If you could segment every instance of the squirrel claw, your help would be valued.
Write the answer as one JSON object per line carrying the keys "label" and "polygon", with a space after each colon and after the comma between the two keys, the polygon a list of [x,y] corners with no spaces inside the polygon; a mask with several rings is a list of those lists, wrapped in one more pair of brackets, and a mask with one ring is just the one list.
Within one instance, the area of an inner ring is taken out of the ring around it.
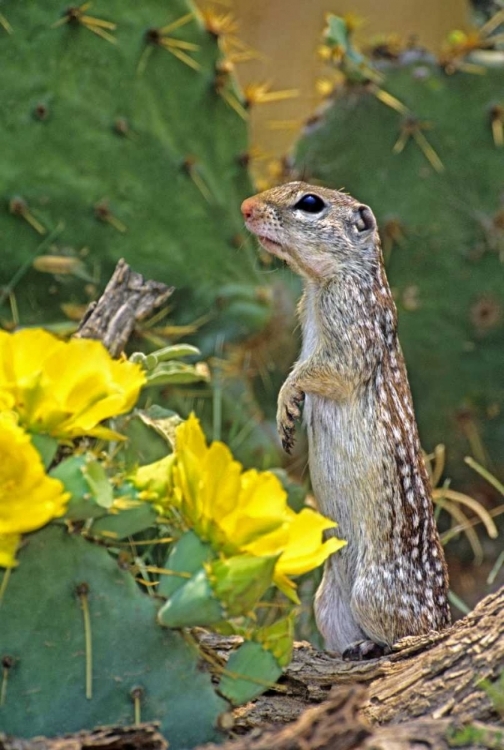
{"label": "squirrel claw", "polygon": [[[304,399],[304,393],[287,381],[279,395],[279,400],[277,418],[277,425],[283,449],[290,455],[294,446],[295,425],[295,421],[300,418],[301,414],[300,406]],[[286,389],[285,385],[289,384]]]}
{"label": "squirrel claw", "polygon": [[288,430],[283,426],[283,435],[281,439],[283,449],[286,453],[290,455],[294,446],[294,427]]}

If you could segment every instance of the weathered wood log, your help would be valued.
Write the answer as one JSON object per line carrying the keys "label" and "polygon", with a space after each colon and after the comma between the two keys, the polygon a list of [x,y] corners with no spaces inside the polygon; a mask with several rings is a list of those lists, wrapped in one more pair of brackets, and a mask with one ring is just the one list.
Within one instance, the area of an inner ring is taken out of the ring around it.
{"label": "weathered wood log", "polygon": [[334,750],[351,750],[358,747],[372,734],[371,726],[357,714],[366,692],[362,686],[354,686],[344,690],[340,689],[332,692],[330,698],[318,706],[308,709],[302,713],[297,720],[279,729],[259,728],[244,736],[219,746],[211,744],[203,746],[200,750],[256,750],[319,750],[323,748]]}
{"label": "weathered wood log", "polygon": [[473,722],[468,726],[454,719],[417,719],[400,724],[377,727],[373,726],[361,716],[361,703],[366,693],[365,688],[356,686],[345,689],[341,688],[331,691],[330,697],[319,706],[305,710],[296,721],[276,730],[255,731],[222,745],[205,745],[198,750],[449,750],[454,747],[501,750],[504,746],[504,727]]}
{"label": "weathered wood log", "polygon": [[167,750],[168,744],[158,730],[158,725],[145,723],[134,727],[103,727],[90,731],[84,731],[74,734],[53,738],[37,737],[30,739],[25,739],[9,737],[0,733],[0,750],[139,750]]}
{"label": "weathered wood log", "polygon": [[[449,747],[447,738],[468,726],[486,736],[487,747],[504,747],[504,719],[481,684],[483,679],[493,683],[504,671],[504,588],[480,601],[474,611],[445,631],[420,637],[403,639],[389,656],[367,662],[346,662],[332,654],[318,651],[305,642],[296,645],[292,662],[279,685],[248,705],[235,710],[235,731],[247,735],[225,746],[227,750],[253,750],[291,748],[340,748],[333,733],[333,744],[310,744],[318,734],[303,743],[289,743],[288,737],[303,736],[311,721],[322,738],[327,736],[323,723],[331,726],[341,720],[339,712],[343,711],[348,724],[349,708],[341,696],[353,695],[354,743],[340,747],[417,748],[415,737],[430,736],[426,747]],[[240,639],[200,633],[201,643],[225,660]],[[366,745],[361,733],[365,729],[371,744]],[[307,708],[323,701],[327,702],[306,712]],[[361,693],[352,692],[357,684],[361,686]],[[278,728],[271,734],[271,726]]]}
{"label": "weathered wood log", "polygon": [[131,270],[127,263],[121,259],[118,263],[112,276],[99,300],[91,303],[84,316],[75,335],[81,338],[89,338],[101,340],[112,356],[116,357],[122,352],[136,324],[148,317],[153,311],[165,303],[173,292],[173,287],[168,287],[164,284],[150,280],[146,281],[141,275]]}

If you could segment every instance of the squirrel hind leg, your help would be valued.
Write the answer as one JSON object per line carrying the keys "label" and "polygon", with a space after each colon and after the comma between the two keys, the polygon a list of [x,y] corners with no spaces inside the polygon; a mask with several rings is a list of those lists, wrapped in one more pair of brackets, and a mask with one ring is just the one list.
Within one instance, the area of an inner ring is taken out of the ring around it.
{"label": "squirrel hind leg", "polygon": [[366,575],[357,577],[354,583],[351,599],[351,608],[355,619],[365,634],[364,638],[379,644],[391,646],[403,637],[411,635],[420,635],[432,629],[433,613],[428,609],[425,598],[415,585],[416,581],[410,576],[396,577],[394,569],[388,570],[385,563],[367,570]]}
{"label": "squirrel hind leg", "polygon": [[344,651],[341,658],[346,661],[361,661],[374,659],[389,654],[391,651],[390,647],[386,645],[376,643],[370,640],[361,640],[353,643],[347,648]]}
{"label": "squirrel hind leg", "polygon": [[318,628],[324,639],[325,650],[341,654],[355,643],[366,639],[367,635],[358,624],[351,609],[349,586],[345,585],[345,576],[341,574],[336,560],[330,558],[325,565],[323,578],[316,595],[314,604],[315,616]]}

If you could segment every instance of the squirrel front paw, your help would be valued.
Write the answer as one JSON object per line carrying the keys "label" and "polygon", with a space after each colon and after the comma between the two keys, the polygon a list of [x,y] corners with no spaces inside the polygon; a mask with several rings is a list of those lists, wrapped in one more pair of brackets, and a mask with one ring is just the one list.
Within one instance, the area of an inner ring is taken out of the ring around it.
{"label": "squirrel front paw", "polygon": [[300,407],[304,399],[305,393],[296,385],[295,381],[291,381],[287,379],[280,391],[278,399],[277,420],[277,429],[284,449],[289,455],[294,445],[295,424],[295,420],[300,418],[301,414]]}

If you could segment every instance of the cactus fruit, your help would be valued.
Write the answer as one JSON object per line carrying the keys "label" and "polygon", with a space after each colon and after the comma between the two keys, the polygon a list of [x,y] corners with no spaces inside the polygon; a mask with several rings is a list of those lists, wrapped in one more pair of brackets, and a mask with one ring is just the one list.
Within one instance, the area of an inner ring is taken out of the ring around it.
{"label": "cactus fruit", "polygon": [[448,475],[462,478],[463,456],[469,453],[501,475],[504,469],[504,394],[502,372],[504,337],[504,170],[504,153],[502,133],[504,95],[503,68],[477,63],[479,75],[460,71],[474,69],[475,60],[445,57],[443,64],[424,54],[409,50],[397,59],[376,65],[359,54],[348,54],[344,83],[337,88],[330,103],[306,128],[295,155],[296,169],[329,186],[347,190],[372,207],[379,221],[389,277],[399,310],[400,333],[409,371],[423,443],[427,449],[444,442],[448,449]]}

